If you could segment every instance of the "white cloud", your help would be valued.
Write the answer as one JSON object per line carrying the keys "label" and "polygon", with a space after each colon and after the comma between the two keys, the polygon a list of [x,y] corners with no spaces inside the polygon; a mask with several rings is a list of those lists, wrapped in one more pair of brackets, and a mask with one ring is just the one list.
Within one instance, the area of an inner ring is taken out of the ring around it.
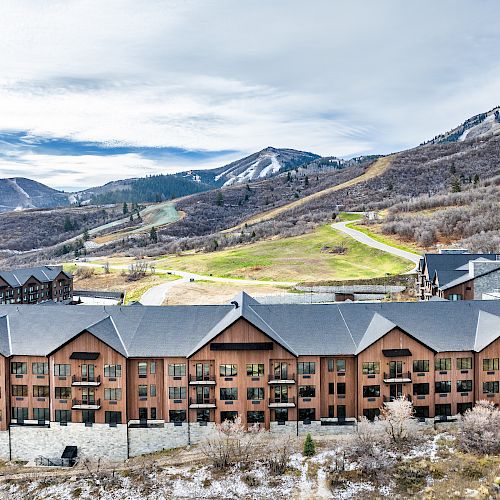
{"label": "white cloud", "polygon": [[[238,150],[242,155],[270,145],[344,156],[391,151],[412,146],[496,104],[500,79],[500,63],[497,51],[500,35],[491,19],[499,18],[500,6],[491,0],[476,3],[449,0],[409,3],[396,0],[319,1],[283,0],[233,2],[228,0],[106,0],[63,0],[47,2],[30,0],[4,2],[0,19],[0,130],[22,130],[36,136],[150,147],[169,147],[205,151]],[[89,185],[119,177],[200,165],[180,158],[169,162],[129,156],[97,157],[46,157],[28,149],[19,158],[35,178],[41,176],[55,186]],[[71,179],[56,172],[60,164],[71,165],[75,172]],[[12,169],[0,162],[0,174]],[[95,166],[106,164],[106,172]],[[217,158],[209,163],[219,167]]]}

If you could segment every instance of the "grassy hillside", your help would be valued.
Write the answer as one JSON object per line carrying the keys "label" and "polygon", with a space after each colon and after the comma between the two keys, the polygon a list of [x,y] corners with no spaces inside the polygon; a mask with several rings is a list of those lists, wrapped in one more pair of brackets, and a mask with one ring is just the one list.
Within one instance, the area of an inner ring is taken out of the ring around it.
{"label": "grassy hillside", "polygon": [[[278,281],[299,281],[325,279],[353,279],[383,276],[387,273],[396,274],[411,270],[413,266],[411,263],[377,250],[373,249],[335,231],[327,224],[317,228],[313,233],[290,238],[276,239],[211,253],[193,253],[180,256],[169,256],[160,260],[158,267],[188,271],[206,275],[211,274],[215,276]],[[345,247],[345,253],[341,254],[332,253],[335,247]]]}

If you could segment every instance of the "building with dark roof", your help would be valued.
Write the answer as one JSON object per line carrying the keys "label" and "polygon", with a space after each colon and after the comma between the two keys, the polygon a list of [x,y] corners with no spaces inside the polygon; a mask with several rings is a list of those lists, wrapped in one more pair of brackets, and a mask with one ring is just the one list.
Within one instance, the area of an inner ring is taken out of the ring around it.
{"label": "building with dark roof", "polygon": [[7,271],[0,271],[0,304],[32,304],[50,301],[59,302],[70,302],[73,296],[73,278],[71,274],[64,272],[62,266],[41,266],[43,267],[24,268]]}
{"label": "building with dark roof", "polygon": [[420,300],[430,300],[433,296],[449,300],[483,300],[483,294],[487,294],[500,288],[500,254],[492,254],[444,253],[438,254],[425,254],[420,261],[418,268],[417,281],[417,294]]}
{"label": "building with dark roof", "polygon": [[27,459],[75,445],[88,455],[120,458],[197,442],[213,430],[214,424],[239,416],[244,424],[259,423],[274,432],[341,432],[362,415],[374,419],[383,403],[402,395],[411,399],[418,417],[423,420],[449,419],[471,407],[479,398],[500,404],[500,301],[442,301],[395,303],[289,304],[261,304],[243,292],[227,305],[148,307],[96,307],[67,308],[15,305],[0,305],[0,457]]}

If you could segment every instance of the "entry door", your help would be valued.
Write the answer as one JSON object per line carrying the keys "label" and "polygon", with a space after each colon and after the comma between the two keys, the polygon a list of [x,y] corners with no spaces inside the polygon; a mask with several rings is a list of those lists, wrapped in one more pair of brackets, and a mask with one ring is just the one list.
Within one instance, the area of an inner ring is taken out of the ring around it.
{"label": "entry door", "polygon": [[82,422],[85,423],[95,423],[95,411],[91,410],[82,410]]}
{"label": "entry door", "polygon": [[401,361],[390,361],[389,366],[390,378],[397,378],[401,376],[403,371],[403,362]]}
{"label": "entry door", "polygon": [[95,404],[95,389],[91,388],[83,388],[82,391],[82,404]]}
{"label": "entry door", "polygon": [[390,393],[391,399],[394,399],[399,397],[403,395],[403,385],[401,384],[391,384],[390,387]]}
{"label": "entry door", "polygon": [[201,381],[205,380],[209,380],[210,370],[210,364],[199,363],[197,364],[196,365],[196,380]]}
{"label": "entry door", "polygon": [[277,385],[274,389],[274,394],[275,402],[279,402],[284,403],[288,402],[288,386],[284,385],[281,386]]}
{"label": "entry door", "polygon": [[204,404],[205,401],[209,400],[210,396],[210,388],[208,387],[202,387],[198,386],[197,388],[196,386],[196,400],[197,404]]}
{"label": "entry door", "polygon": [[82,381],[94,381],[95,379],[95,365],[91,364],[83,364],[82,366],[81,364]]}
{"label": "entry door", "polygon": [[288,378],[288,364],[285,362],[281,363],[274,363],[274,374],[277,380],[287,380]]}

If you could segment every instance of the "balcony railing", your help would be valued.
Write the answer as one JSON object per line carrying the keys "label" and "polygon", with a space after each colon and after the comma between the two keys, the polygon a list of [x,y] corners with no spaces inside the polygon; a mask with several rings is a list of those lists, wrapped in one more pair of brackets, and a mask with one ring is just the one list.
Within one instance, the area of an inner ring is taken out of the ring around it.
{"label": "balcony railing", "polygon": [[97,386],[101,384],[101,379],[100,375],[94,376],[79,376],[73,375],[72,378],[72,385],[82,385]]}
{"label": "balcony railing", "polygon": [[268,378],[268,383],[277,384],[286,384],[295,383],[295,374],[286,374],[280,373],[282,374],[270,374]]}
{"label": "balcony railing", "polygon": [[295,407],[295,397],[289,397],[285,398],[270,398],[269,401],[269,406],[277,408],[282,407]]}
{"label": "balcony railing", "polygon": [[101,403],[100,399],[73,399],[72,402],[72,408],[75,409],[99,409],[101,405]]}
{"label": "balcony railing", "polygon": [[[383,401],[386,402],[392,402],[401,397],[399,396],[385,396],[384,394],[383,399]],[[404,399],[411,402],[412,400],[412,399],[411,395],[404,395]]]}
{"label": "balcony railing", "polygon": [[201,385],[206,384],[213,385],[216,383],[214,374],[202,375],[194,375],[190,374],[189,377],[189,383],[192,385]]}
{"label": "balcony railing", "polygon": [[409,372],[394,372],[384,373],[384,382],[388,383],[393,382],[399,383],[404,382],[411,382],[411,372],[407,371]]}
{"label": "balcony railing", "polygon": [[213,398],[194,397],[196,398],[189,398],[189,402],[190,408],[215,408],[216,406],[216,400]]}

